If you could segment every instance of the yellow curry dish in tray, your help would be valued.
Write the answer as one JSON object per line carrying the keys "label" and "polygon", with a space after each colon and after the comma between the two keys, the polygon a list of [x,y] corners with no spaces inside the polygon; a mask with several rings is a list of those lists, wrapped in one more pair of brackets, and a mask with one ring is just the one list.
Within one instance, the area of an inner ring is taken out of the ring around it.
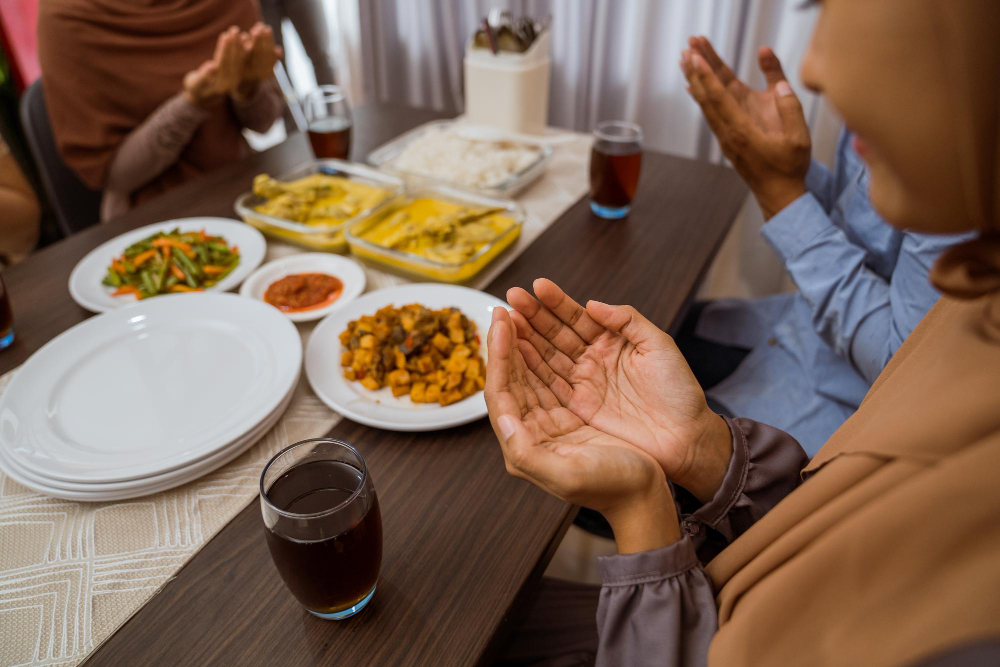
{"label": "yellow curry dish in tray", "polygon": [[446,282],[462,282],[474,276],[516,240],[520,233],[523,220],[523,211],[511,201],[478,196],[442,187],[430,187],[410,192],[384,205],[365,218],[351,225],[347,231],[348,242],[354,254],[411,273]]}
{"label": "yellow curry dish in tray", "polygon": [[280,177],[261,174],[254,178],[251,192],[243,195],[236,201],[236,210],[245,221],[266,233],[298,244],[321,250],[342,251],[347,247],[343,232],[344,227],[402,191],[402,181],[360,165],[337,160],[323,160],[308,164]]}
{"label": "yellow curry dish in tray", "polygon": [[432,310],[420,304],[409,304],[398,308],[390,305],[382,308],[373,315],[366,315],[350,322],[339,338],[344,350],[340,361],[346,379],[359,382],[364,388],[374,391],[389,386],[394,397],[408,396],[414,403],[436,403],[446,406],[468,397],[483,389],[485,382],[485,365],[479,353],[481,344],[475,323],[456,308]]}

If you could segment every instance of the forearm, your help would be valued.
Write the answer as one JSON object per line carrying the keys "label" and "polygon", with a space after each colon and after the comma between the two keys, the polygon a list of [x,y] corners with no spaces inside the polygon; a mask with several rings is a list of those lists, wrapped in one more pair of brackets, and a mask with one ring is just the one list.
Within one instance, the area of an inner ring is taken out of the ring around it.
{"label": "forearm", "polygon": [[259,83],[250,90],[246,91],[243,99],[232,98],[232,104],[233,110],[242,126],[256,132],[265,133],[282,114],[284,109],[284,100],[279,88],[273,78]]}
{"label": "forearm", "polygon": [[17,163],[0,140],[0,211],[4,211],[0,218],[0,256],[5,256],[7,261],[18,261],[29,253],[38,241],[41,210],[35,193],[23,175]]}
{"label": "forearm", "polygon": [[105,190],[128,195],[154,179],[175,163],[206,117],[208,113],[190,102],[179,92],[162,104],[140,125],[129,133],[116,152],[106,178]]}

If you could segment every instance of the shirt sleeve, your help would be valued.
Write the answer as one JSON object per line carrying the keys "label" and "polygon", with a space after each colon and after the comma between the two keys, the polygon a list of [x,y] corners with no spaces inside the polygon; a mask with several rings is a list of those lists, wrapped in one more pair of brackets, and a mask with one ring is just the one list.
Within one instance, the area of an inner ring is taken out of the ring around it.
{"label": "shirt sleeve", "polygon": [[599,644],[596,663],[597,667],[615,667],[622,666],[693,667],[706,665],[709,644],[718,627],[717,612],[712,586],[697,557],[691,539],[684,539],[661,549],[633,554],[602,557],[599,562],[603,583],[598,606],[597,619]]}
{"label": "shirt sleeve", "polygon": [[825,212],[829,212],[833,207],[836,197],[834,176],[826,166],[812,158],[806,178],[806,189],[818,202]]}
{"label": "shirt sleeve", "polygon": [[266,132],[283,112],[284,100],[279,88],[273,79],[259,83],[254,93],[247,99],[242,101],[232,100],[232,108],[241,125],[246,128],[259,133]]}
{"label": "shirt sleeve", "polygon": [[639,553],[601,557],[599,563],[603,582],[597,614],[599,644],[597,665],[656,665],[660,667],[683,667],[706,664],[709,643],[717,630],[717,611],[712,585],[701,564],[707,559],[702,556],[709,530],[731,542],[801,483],[800,471],[809,460],[793,437],[777,429],[748,419],[726,419],[733,436],[733,457],[719,490],[711,501],[692,510],[681,523],[685,534],[680,541],[659,549]]}
{"label": "shirt sleeve", "polygon": [[867,250],[851,242],[842,229],[833,224],[818,200],[810,193],[806,193],[772,218],[762,229],[763,236],[782,258],[788,271],[811,310],[813,327],[828,345],[849,362],[870,383],[874,381],[901,343],[939,297],[927,280],[927,272],[942,249],[955,242],[953,237],[934,237],[905,233],[895,268],[888,281],[866,266]]}
{"label": "shirt sleeve", "polygon": [[141,124],[128,134],[114,155],[104,190],[127,196],[151,181],[176,162],[184,149],[209,113],[187,101],[182,93],[178,93],[163,103]]}
{"label": "shirt sleeve", "polygon": [[709,502],[701,504],[690,494],[677,494],[682,533],[690,538],[702,562],[707,562],[750,527],[801,483],[800,471],[808,464],[809,458],[794,437],[772,426],[744,418],[725,419],[733,435],[732,446],[733,454],[719,490]]}

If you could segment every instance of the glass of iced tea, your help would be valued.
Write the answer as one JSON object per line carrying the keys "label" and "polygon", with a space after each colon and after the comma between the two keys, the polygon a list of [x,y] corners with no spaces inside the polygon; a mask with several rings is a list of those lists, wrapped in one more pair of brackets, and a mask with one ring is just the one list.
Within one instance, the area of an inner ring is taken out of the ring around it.
{"label": "glass of iced tea", "polygon": [[289,590],[308,611],[320,618],[338,620],[353,616],[366,606],[374,594],[382,560],[382,522],[374,485],[362,455],[350,444],[332,439],[311,439],[294,444],[275,455],[264,468],[261,479],[261,504],[266,540],[275,565]]}
{"label": "glass of iced tea", "polygon": [[638,184],[641,164],[643,132],[638,125],[624,121],[605,121],[598,124],[595,129],[590,164],[590,189],[591,209],[598,216],[608,219],[620,219],[628,214]]}
{"label": "glass of iced tea", "polygon": [[309,139],[316,158],[328,158],[349,159],[351,142],[352,117],[345,93],[341,87],[332,85],[324,85],[306,94],[302,100],[303,112],[306,120]]}
{"label": "glass of iced tea", "polygon": [[0,276],[0,351],[12,345],[14,339],[13,316],[12,310],[8,293],[1,273]]}

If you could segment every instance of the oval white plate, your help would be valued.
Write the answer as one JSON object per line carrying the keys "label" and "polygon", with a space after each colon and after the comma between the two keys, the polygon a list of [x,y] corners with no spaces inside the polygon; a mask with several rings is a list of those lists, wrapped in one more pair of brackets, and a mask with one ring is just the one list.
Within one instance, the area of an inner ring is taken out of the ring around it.
{"label": "oval white plate", "polygon": [[483,393],[479,392],[459,402],[443,407],[438,404],[415,404],[407,396],[395,398],[388,387],[374,392],[344,378],[340,362],[342,347],[338,338],[349,322],[363,315],[371,315],[384,306],[420,303],[432,309],[451,307],[458,308],[477,325],[477,332],[483,342],[480,353],[486,357],[485,339],[491,322],[493,307],[507,307],[504,302],[483,292],[461,286],[427,283],[387,288],[366,294],[342,309],[334,312],[318,324],[311,335],[306,348],[305,367],[309,383],[320,399],[334,410],[355,421],[373,427],[399,431],[429,431],[457,426],[485,417],[487,410]]}
{"label": "oval white plate", "polygon": [[338,299],[326,307],[300,312],[290,313],[279,310],[294,322],[302,322],[320,319],[328,314],[345,306],[364,292],[367,278],[363,269],[357,262],[342,256],[325,253],[301,253],[269,262],[258,269],[245,280],[239,291],[241,295],[263,301],[266,290],[273,282],[290,275],[305,273],[324,273],[340,279],[343,284],[343,291]]}
{"label": "oval white plate", "polygon": [[264,236],[252,226],[231,219],[210,217],[196,217],[171,220],[146,226],[118,236],[97,247],[80,260],[72,272],[69,281],[69,288],[72,298],[82,307],[93,312],[104,312],[135,303],[135,297],[130,295],[112,296],[113,289],[102,284],[112,259],[119,256],[129,246],[160,231],[170,231],[178,227],[182,232],[204,230],[207,234],[224,238],[231,246],[236,245],[240,251],[240,263],[228,276],[207,291],[227,291],[236,287],[261,264],[266,251],[266,242]]}
{"label": "oval white plate", "polygon": [[146,477],[183,467],[217,452],[250,431],[277,408],[293,387],[301,369],[302,345],[294,324],[268,305],[231,294],[200,293],[164,296],[139,302],[84,321],[47,343],[22,366],[0,399],[0,447],[23,468],[47,478],[72,482],[115,482]]}
{"label": "oval white plate", "polygon": [[61,499],[96,502],[111,501],[144,496],[173,488],[195,480],[225,465],[255,444],[270,431],[279,420],[290,402],[294,389],[275,412],[245,436],[219,452],[187,467],[154,476],[121,482],[105,483],[73,483],[45,479],[19,468],[15,461],[5,457],[4,450],[0,447],[0,466],[8,476],[23,485],[43,494]]}

